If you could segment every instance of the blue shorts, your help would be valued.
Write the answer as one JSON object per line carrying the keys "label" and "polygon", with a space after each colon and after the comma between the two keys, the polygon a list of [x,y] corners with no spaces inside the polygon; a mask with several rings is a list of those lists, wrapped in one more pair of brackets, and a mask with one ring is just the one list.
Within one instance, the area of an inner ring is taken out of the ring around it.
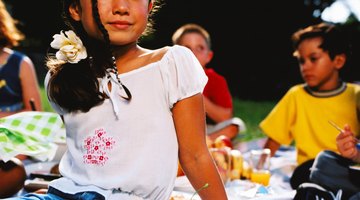
{"label": "blue shorts", "polygon": [[8,200],[65,200],[63,199],[70,200],[105,200],[105,197],[98,193],[89,191],[90,192],[81,192],[74,194],[70,194],[64,193],[54,188],[50,187],[49,186],[48,193],[46,194],[40,194],[30,193],[20,197],[16,197],[8,198]]}

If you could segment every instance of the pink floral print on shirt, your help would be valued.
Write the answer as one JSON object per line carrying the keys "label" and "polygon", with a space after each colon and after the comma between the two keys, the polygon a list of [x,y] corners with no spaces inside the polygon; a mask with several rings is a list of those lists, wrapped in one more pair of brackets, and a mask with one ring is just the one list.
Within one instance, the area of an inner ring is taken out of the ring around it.
{"label": "pink floral print on shirt", "polygon": [[107,151],[113,148],[113,146],[115,143],[114,139],[111,137],[106,137],[106,131],[102,128],[95,130],[94,136],[90,136],[85,139],[84,142],[84,147],[86,151],[86,153],[83,157],[85,165],[86,164],[104,165],[108,159],[109,159],[107,155]]}

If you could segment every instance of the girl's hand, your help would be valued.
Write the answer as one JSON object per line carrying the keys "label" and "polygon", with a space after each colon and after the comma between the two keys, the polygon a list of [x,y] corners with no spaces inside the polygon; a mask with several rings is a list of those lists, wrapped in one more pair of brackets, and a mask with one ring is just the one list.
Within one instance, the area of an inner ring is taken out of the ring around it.
{"label": "girl's hand", "polygon": [[341,155],[347,158],[355,161],[358,156],[359,153],[356,147],[357,140],[356,139],[351,131],[351,129],[349,125],[345,125],[344,127],[344,131],[339,134],[336,139],[336,141],[337,147]]}

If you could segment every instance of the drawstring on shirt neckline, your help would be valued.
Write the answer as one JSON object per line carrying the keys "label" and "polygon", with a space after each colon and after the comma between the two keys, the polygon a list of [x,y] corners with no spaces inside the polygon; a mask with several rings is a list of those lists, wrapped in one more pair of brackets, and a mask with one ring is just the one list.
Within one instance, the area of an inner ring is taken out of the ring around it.
{"label": "drawstring on shirt neckline", "polygon": [[116,74],[114,69],[110,68],[106,70],[106,74],[105,75],[100,81],[100,85],[99,92],[104,93],[109,97],[112,104],[115,115],[118,117],[119,111],[120,110],[119,105],[121,100],[123,99],[129,101],[131,100],[131,94],[127,87],[120,82],[117,74]]}

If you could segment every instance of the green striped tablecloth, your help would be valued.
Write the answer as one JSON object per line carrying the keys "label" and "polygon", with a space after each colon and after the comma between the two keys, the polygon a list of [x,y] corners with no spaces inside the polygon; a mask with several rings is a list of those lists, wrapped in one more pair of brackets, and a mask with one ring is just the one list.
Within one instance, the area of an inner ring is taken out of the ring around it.
{"label": "green striped tablecloth", "polygon": [[63,123],[58,113],[33,111],[27,111],[1,118],[0,119],[0,159],[2,159],[6,162],[11,158],[18,154],[24,154],[35,158],[42,161],[51,160],[54,156],[56,152],[57,146],[54,142],[56,140],[65,142],[65,133]]}

